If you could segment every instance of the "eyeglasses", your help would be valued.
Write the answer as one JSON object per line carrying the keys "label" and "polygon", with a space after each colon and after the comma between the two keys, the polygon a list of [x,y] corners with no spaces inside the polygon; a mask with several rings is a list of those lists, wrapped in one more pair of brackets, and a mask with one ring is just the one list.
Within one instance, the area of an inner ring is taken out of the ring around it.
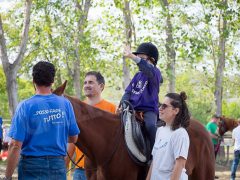
{"label": "eyeglasses", "polygon": [[169,105],[162,103],[164,104],[160,104],[159,108],[162,110],[163,110],[169,107],[174,107],[170,105]]}

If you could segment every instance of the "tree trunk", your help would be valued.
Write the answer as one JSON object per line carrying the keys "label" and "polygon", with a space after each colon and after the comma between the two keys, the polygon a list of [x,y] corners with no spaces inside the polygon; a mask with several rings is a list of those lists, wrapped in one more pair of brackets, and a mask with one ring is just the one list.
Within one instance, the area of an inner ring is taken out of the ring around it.
{"label": "tree trunk", "polygon": [[130,71],[128,66],[126,62],[126,59],[127,58],[123,57],[123,89],[126,89],[130,82]]}
{"label": "tree trunk", "polygon": [[[224,12],[220,14],[219,23],[219,32],[220,36],[219,39],[218,58],[218,62],[216,74],[215,88],[215,94],[214,92],[215,98],[216,110],[216,114],[221,115],[222,115],[222,101],[223,83],[224,72],[225,62],[225,48],[226,38],[227,22],[225,17],[224,19],[225,13],[226,12]],[[227,0],[224,0],[222,1],[226,8],[227,8]]]}
{"label": "tree trunk", "polygon": [[[134,30],[134,28],[132,20],[130,6],[130,2],[129,0],[125,0],[124,2],[123,15],[124,15],[125,29],[126,45],[127,45],[131,46],[132,41],[132,37]],[[123,57],[123,88],[126,89],[130,82],[130,71],[126,61],[126,58]]]}
{"label": "tree trunk", "polygon": [[1,59],[4,71],[6,78],[7,89],[9,105],[10,115],[12,116],[14,113],[16,109],[18,103],[17,90],[17,73],[24,56],[26,50],[26,46],[28,38],[28,35],[30,23],[30,18],[32,1],[30,0],[26,0],[26,6],[25,15],[24,26],[22,34],[21,42],[19,50],[19,52],[13,64],[9,64],[9,59],[7,53],[6,42],[5,38],[4,33],[1,16],[0,17],[0,51]]}
{"label": "tree trunk", "polygon": [[176,84],[175,70],[176,52],[175,52],[172,28],[171,17],[169,13],[169,4],[167,0],[162,0],[162,2],[161,3],[164,10],[167,14],[166,23],[166,33],[167,37],[165,46],[167,53],[167,66],[168,84],[168,92],[175,92],[175,82]]}
{"label": "tree trunk", "polygon": [[[52,24],[51,19],[49,15],[49,10],[48,12],[47,5],[44,9],[45,15],[45,20],[47,24],[48,28],[49,26],[49,31],[47,31],[48,37],[48,38],[50,41],[52,45],[52,49],[53,48],[55,53],[58,53],[59,50],[56,48],[57,46],[54,42],[54,40],[52,34]],[[50,54],[48,55],[50,55],[50,59],[53,63],[54,64],[56,69],[56,73],[54,82],[55,86],[59,86],[63,84],[61,75],[61,71],[60,67],[61,67],[59,64],[59,58],[53,54],[54,55]]]}
{"label": "tree trunk", "polygon": [[75,43],[76,47],[75,50],[75,54],[76,58],[73,64],[73,83],[75,91],[75,95],[79,98],[81,98],[81,92],[80,75],[80,66],[81,62],[79,50],[79,44],[80,40],[84,38],[84,29],[87,22],[87,20],[89,9],[91,6],[91,0],[86,0],[84,4],[84,7],[82,7],[77,0],[76,1],[76,12],[77,10],[79,14],[80,13],[79,19],[77,23],[77,27],[78,27],[75,39]]}

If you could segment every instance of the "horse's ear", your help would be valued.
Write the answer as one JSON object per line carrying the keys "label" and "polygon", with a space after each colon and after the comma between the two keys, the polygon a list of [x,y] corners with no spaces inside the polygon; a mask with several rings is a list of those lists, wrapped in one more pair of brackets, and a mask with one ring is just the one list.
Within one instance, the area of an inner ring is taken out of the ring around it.
{"label": "horse's ear", "polygon": [[54,90],[53,91],[52,93],[60,96],[63,94],[66,87],[67,81],[65,81],[62,85],[58,87]]}

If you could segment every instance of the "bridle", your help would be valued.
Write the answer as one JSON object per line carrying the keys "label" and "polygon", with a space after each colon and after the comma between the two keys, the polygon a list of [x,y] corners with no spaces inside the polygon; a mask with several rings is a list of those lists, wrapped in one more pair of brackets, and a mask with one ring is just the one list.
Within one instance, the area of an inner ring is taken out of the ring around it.
{"label": "bridle", "polygon": [[220,123],[219,127],[220,125],[220,131],[218,131],[222,133],[223,134],[218,134],[222,137],[227,130],[227,127],[225,121],[221,120],[220,120],[219,124]]}
{"label": "bridle", "polygon": [[[224,121],[220,119],[219,126],[217,127],[220,127],[220,130],[218,131],[219,136],[220,134],[220,138],[218,139],[218,143],[216,149],[217,149],[216,152],[217,154],[219,149],[222,139],[223,141],[223,136],[224,134],[227,130],[226,124],[225,121]],[[223,133],[221,135],[219,132]]]}

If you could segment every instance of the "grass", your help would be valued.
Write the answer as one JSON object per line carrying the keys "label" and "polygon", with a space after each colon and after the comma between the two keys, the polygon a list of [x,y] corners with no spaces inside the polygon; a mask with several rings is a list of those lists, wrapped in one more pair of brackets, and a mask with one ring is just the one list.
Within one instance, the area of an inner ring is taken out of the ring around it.
{"label": "grass", "polygon": [[3,165],[6,166],[7,162],[8,161],[4,161],[0,160],[0,165],[3,166]]}

